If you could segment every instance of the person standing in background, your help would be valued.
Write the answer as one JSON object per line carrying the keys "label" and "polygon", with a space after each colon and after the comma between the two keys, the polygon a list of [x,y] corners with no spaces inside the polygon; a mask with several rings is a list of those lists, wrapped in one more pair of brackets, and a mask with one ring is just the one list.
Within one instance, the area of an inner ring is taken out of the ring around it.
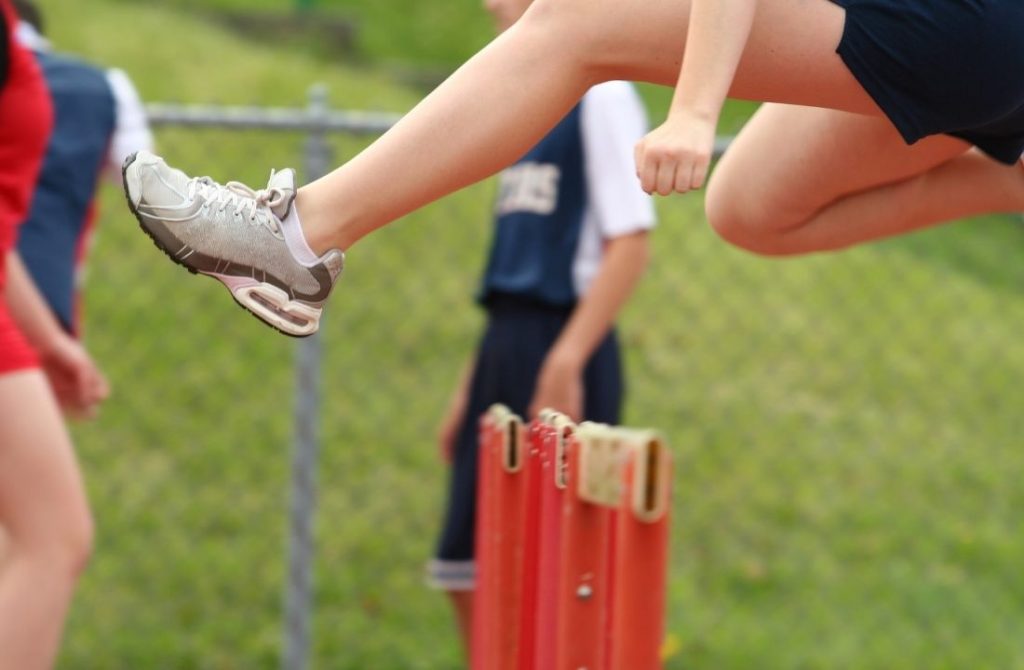
{"label": "person standing in background", "polygon": [[128,76],[120,69],[103,69],[75,57],[54,52],[44,35],[44,19],[33,0],[12,0],[20,18],[15,34],[22,45],[34,53],[43,73],[55,112],[55,121],[29,213],[19,232],[18,251],[32,278],[63,327],[70,333],[80,335],[80,321],[78,293],[83,265],[89,248],[96,213],[95,196],[102,176],[120,186],[122,162],[134,151],[153,148],[153,139],[139,95]]}
{"label": "person standing in background", "polygon": [[62,329],[39,297],[14,249],[17,226],[25,219],[53,122],[53,111],[41,73],[31,54],[17,43],[13,33],[18,19],[9,0],[0,0],[0,529],[4,538],[0,559],[0,668],[46,670],[55,664],[70,602],[80,575],[92,553],[93,522],[72,445],[59,408],[90,414],[107,396],[107,385],[83,348]]}
{"label": "person standing in background", "polygon": [[[442,453],[452,464],[446,518],[434,560],[428,566],[428,583],[449,593],[463,642],[468,646],[475,579],[474,554],[478,418],[490,405],[500,402],[522,417],[530,417],[549,406],[575,419],[618,424],[625,386],[614,322],[646,268],[649,255],[648,232],[656,222],[652,200],[642,190],[633,165],[633,148],[647,130],[646,113],[632,85],[614,80],[592,88],[558,125],[520,160],[501,173],[495,211],[495,232],[479,298],[487,313],[487,324],[474,361],[463,373],[442,423],[439,437]],[[501,31],[511,27],[527,9],[533,0],[484,0]]]}

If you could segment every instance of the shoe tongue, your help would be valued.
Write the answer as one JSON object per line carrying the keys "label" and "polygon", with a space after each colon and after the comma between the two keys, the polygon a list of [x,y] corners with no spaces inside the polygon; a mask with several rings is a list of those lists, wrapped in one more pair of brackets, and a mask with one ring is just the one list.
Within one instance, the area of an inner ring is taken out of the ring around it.
{"label": "shoe tongue", "polygon": [[272,174],[267,186],[268,191],[275,189],[280,192],[283,196],[279,202],[270,207],[278,218],[283,220],[287,215],[295,196],[296,191],[295,180],[295,171],[289,168]]}

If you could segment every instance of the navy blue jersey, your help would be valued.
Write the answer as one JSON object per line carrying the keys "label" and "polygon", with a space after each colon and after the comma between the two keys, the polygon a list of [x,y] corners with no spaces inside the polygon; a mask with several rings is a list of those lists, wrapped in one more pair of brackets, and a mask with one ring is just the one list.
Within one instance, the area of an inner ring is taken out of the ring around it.
{"label": "navy blue jersey", "polygon": [[497,198],[495,237],[485,275],[484,296],[494,292],[533,298],[540,302],[560,306],[571,305],[576,298],[572,282],[572,259],[576,250],[582,225],[586,192],[584,184],[582,147],[578,105],[539,143],[517,163],[502,174]]}
{"label": "navy blue jersey", "polygon": [[104,71],[70,57],[49,53],[37,53],[37,59],[43,71],[55,110],[55,123],[28,217],[19,231],[18,251],[39,289],[66,329],[72,330],[74,321],[74,274],[84,234],[87,229],[99,173],[106,160],[108,148],[115,125],[116,103]]}
{"label": "navy blue jersey", "polygon": [[37,286],[66,331],[76,332],[77,276],[87,248],[94,216],[94,204],[97,182],[103,173],[119,181],[121,164],[127,155],[137,150],[151,148],[152,138],[141,101],[128,76],[120,70],[99,68],[73,57],[52,52],[48,41],[29,24],[21,20],[16,27],[17,42],[33,51],[43,73],[55,113],[55,122],[28,216],[19,230],[18,251]]}
{"label": "navy blue jersey", "polygon": [[632,153],[635,143],[643,137],[647,127],[642,106],[632,86],[623,82],[610,82],[593,88],[557,126],[519,161],[501,173],[495,208],[495,231],[479,297],[485,305],[493,295],[507,295],[555,307],[572,306],[586,290],[601,261],[603,240],[649,228],[654,224],[653,205],[636,178]]}

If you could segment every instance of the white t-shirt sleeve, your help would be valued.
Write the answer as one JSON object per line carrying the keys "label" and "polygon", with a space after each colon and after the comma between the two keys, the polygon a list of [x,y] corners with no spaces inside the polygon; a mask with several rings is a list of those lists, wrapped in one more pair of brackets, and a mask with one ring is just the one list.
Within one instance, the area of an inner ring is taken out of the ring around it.
{"label": "white t-shirt sleeve", "polygon": [[594,87],[584,96],[581,108],[581,130],[590,210],[603,238],[607,239],[652,228],[656,220],[652,197],[643,192],[635,170],[634,147],[648,131],[646,111],[634,87],[624,81],[611,81]]}
{"label": "white t-shirt sleeve", "polygon": [[107,173],[113,178],[119,181],[121,177],[121,166],[125,158],[132,153],[144,149],[149,150],[153,149],[153,138],[142,102],[133,84],[125,72],[119,69],[109,69],[106,75],[116,102],[116,124],[109,148]]}

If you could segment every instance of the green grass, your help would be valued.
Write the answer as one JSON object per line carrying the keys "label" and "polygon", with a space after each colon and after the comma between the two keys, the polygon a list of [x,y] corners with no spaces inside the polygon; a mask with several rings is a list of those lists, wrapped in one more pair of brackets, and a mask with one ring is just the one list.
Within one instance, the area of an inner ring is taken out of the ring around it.
{"label": "green grass", "polygon": [[[622,323],[630,377],[627,423],[662,428],[678,456],[668,626],[676,647],[669,669],[1024,669],[1024,591],[1019,574],[1024,555],[1019,529],[1024,463],[1019,385],[1024,369],[1019,337],[1024,323],[1024,232],[1015,218],[990,217],[852,251],[787,261],[758,259],[726,247],[705,226],[698,197],[660,199],[654,263]],[[87,285],[87,342],[114,382],[115,395],[97,423],[75,427],[76,439],[99,524],[98,550],[73,606],[61,668],[275,668],[280,648],[289,444],[292,438],[294,345],[240,312],[214,282],[195,279],[165,261],[128,216],[119,193],[109,188]],[[487,239],[491,185],[482,184],[429,207],[360,243],[325,320],[314,668],[455,668],[459,659],[445,601],[420,583],[443,503],[445,469],[435,456],[434,428],[482,320],[469,305]],[[165,5],[94,0],[87,11],[71,0],[45,1],[57,44],[129,70],[148,100],[299,105],[312,81],[328,82],[336,106],[403,111],[419,97],[371,72],[331,64],[290,50],[254,45]],[[157,141],[174,163],[224,179],[264,180],[266,167],[298,162],[301,135],[163,130]],[[359,142],[337,141],[337,160],[356,152]]]}
{"label": "green grass", "polygon": [[[400,0],[320,0],[312,3],[306,15],[348,21],[355,29],[354,52],[347,56],[362,63],[371,62],[405,71],[414,63],[416,67],[434,72],[453,69],[483,46],[493,35],[493,23],[480,2],[441,3],[437,2],[407,2]],[[166,4],[186,10],[204,18],[221,15],[262,13],[285,17],[302,14],[298,3],[285,0],[169,0]],[[337,54],[330,44],[307,44],[307,52],[318,55]],[[310,35],[311,39],[323,42],[331,38]],[[298,40],[289,47],[303,48]]]}
{"label": "green grass", "polygon": [[[324,38],[312,33],[299,39],[287,38],[285,45],[289,52],[307,57],[302,82],[322,77],[323,67],[311,67],[310,63],[348,63],[423,87],[429,88],[475,53],[494,36],[494,25],[482,2],[450,3],[397,0],[319,0],[310,4],[312,15],[350,19],[355,27],[356,52],[344,57],[322,42]],[[134,16],[138,10],[151,21],[162,22],[173,10],[194,16],[190,23],[216,24],[214,17],[224,14],[249,14],[261,12],[278,17],[298,13],[298,3],[284,0],[168,0],[162,4],[170,9],[159,13],[137,9],[151,4],[142,0],[121,0],[122,13]],[[215,56],[235,49],[238,40],[234,33],[206,29],[192,36],[193,29],[158,29],[151,22],[154,31],[176,36],[174,40],[157,41],[149,46],[166,50],[165,57],[172,62],[183,54],[194,57],[195,62],[222,62]],[[83,44],[81,33],[71,21],[54,26],[60,42],[70,48],[84,48],[123,66],[126,54],[105,44]],[[642,83],[639,89],[649,109],[652,123],[665,117],[671,97],[671,89]],[[753,103],[730,101],[723,112],[721,131],[728,134],[736,132],[755,107]],[[161,82],[162,95],[186,100],[196,86],[207,95],[214,89],[203,82],[173,79]],[[259,72],[259,93],[274,96],[273,87],[287,76],[288,68],[282,66],[272,73],[259,68],[248,69],[240,65],[242,72]],[[95,22],[100,40],[105,41],[109,23],[130,25],[130,20],[111,14],[107,24]],[[67,0],[48,0],[62,12],[69,12]],[[249,49],[245,60],[250,60],[259,50]],[[175,67],[183,74],[195,73],[192,69]],[[260,38],[261,47],[269,46],[268,42]],[[346,105],[359,105],[358,101],[346,101]],[[185,45],[176,45],[185,34]],[[130,50],[135,47],[127,42],[124,47]],[[231,89],[246,90],[245,85]]]}

